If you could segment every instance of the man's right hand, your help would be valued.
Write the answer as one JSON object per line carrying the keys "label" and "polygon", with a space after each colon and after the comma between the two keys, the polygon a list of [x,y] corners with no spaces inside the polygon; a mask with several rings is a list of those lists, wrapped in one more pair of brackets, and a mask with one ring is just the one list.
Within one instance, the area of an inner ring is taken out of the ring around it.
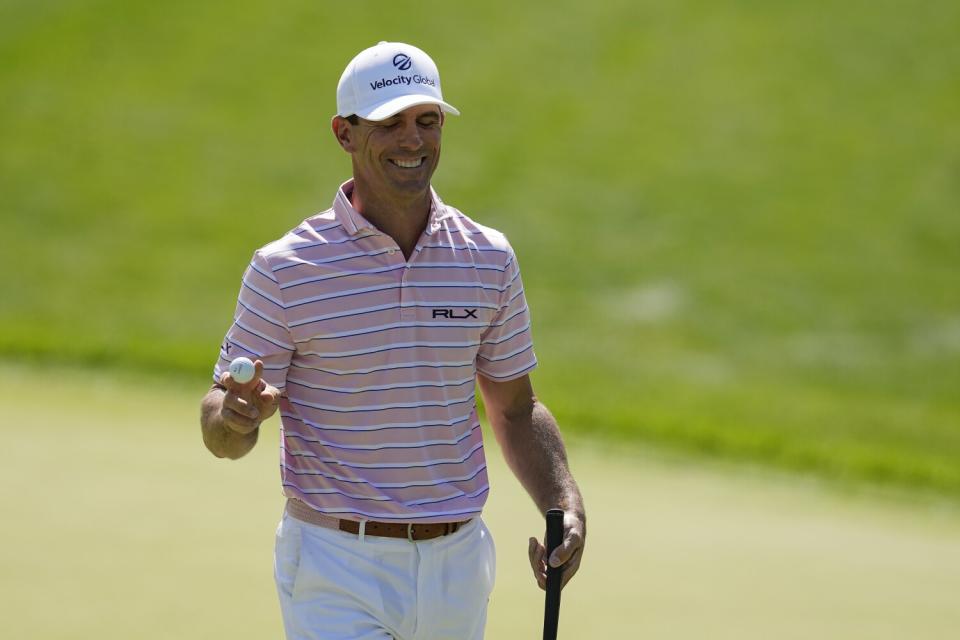
{"label": "man's right hand", "polygon": [[255,361],[255,374],[249,382],[243,383],[236,382],[228,371],[221,375],[219,383],[225,392],[220,410],[220,419],[224,427],[239,434],[246,435],[256,430],[262,422],[274,414],[279,404],[280,391],[262,380],[263,362],[259,359]]}

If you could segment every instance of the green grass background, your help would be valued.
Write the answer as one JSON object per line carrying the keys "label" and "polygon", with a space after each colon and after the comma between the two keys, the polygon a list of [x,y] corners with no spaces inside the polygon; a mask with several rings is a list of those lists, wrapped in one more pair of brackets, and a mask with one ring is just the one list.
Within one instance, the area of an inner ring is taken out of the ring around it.
{"label": "green grass background", "polygon": [[960,52],[960,4],[948,1],[754,2],[750,1],[478,3],[171,2],[7,0],[0,5],[0,272],[0,357],[156,373],[189,381],[201,394],[231,316],[242,271],[252,251],[328,205],[350,166],[327,129],[338,75],[353,53],[382,39],[411,41],[429,51],[440,65],[445,96],[464,113],[447,121],[443,159],[434,183],[445,200],[508,234],[521,257],[541,366],[533,380],[570,435],[649,444],[787,468],[852,483],[880,483],[960,497]]}
{"label": "green grass background", "polygon": [[[246,640],[282,637],[280,613],[271,577],[273,533],[283,505],[277,480],[277,418],[265,423],[260,445],[241,461],[214,460],[200,444],[194,388],[143,376],[52,367],[0,366],[0,391],[15,402],[6,403],[5,417],[18,427],[5,433],[0,459],[0,498],[5,522],[0,534],[0,637],[51,640],[135,638],[145,640],[223,639]],[[674,640],[714,639],[953,640],[960,625],[960,508],[945,499],[890,501],[823,491],[816,482],[756,468],[749,473],[724,462],[691,465],[688,457],[640,454],[577,440],[570,446],[571,462],[587,496],[591,530],[581,570],[563,592],[560,639],[631,638]],[[526,557],[526,539],[543,531],[543,522],[489,438],[488,458],[492,491],[483,514],[497,545],[497,583],[490,602],[486,637],[495,640],[541,638],[543,595],[534,582]]]}

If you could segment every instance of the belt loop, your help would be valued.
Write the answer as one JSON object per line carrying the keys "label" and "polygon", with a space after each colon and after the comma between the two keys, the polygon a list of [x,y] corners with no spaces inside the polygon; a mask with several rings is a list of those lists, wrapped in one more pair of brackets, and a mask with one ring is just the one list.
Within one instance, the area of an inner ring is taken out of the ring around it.
{"label": "belt loop", "polygon": [[415,542],[414,538],[413,537],[413,524],[412,522],[407,524],[407,539],[411,542]]}
{"label": "belt loop", "polygon": [[359,525],[358,539],[361,543],[365,541],[365,529],[367,521],[365,520],[360,520]]}

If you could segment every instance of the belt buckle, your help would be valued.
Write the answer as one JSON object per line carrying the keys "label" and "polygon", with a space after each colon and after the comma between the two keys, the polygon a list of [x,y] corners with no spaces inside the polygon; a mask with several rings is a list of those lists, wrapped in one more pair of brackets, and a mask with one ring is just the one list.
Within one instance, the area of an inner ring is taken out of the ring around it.
{"label": "belt buckle", "polygon": [[413,528],[414,524],[412,522],[407,524],[407,539],[411,542],[415,542],[414,538],[413,537]]}

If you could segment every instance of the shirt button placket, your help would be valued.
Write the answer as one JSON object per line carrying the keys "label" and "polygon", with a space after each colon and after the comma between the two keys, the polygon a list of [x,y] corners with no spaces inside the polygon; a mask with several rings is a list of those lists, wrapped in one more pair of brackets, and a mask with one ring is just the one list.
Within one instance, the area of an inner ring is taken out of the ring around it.
{"label": "shirt button placket", "polygon": [[401,308],[401,319],[406,320],[413,320],[416,316],[416,308],[411,304],[414,302],[409,283],[409,276],[410,270],[408,264],[401,272],[400,300]]}
{"label": "shirt button placket", "polygon": [[410,277],[410,264],[416,259],[417,251],[414,251],[411,255],[409,261],[405,261],[404,267],[401,271],[400,289],[401,319],[405,321],[411,321],[416,319],[416,307],[412,306],[415,301],[409,281]]}
{"label": "shirt button placket", "polygon": [[406,261],[397,247],[391,246],[386,251],[390,264],[404,263],[404,268],[399,270],[399,280],[398,278],[399,290],[398,297],[400,308],[400,315],[402,321],[414,315],[413,310],[405,308],[405,304],[409,303],[409,297],[407,293],[407,270]]}

